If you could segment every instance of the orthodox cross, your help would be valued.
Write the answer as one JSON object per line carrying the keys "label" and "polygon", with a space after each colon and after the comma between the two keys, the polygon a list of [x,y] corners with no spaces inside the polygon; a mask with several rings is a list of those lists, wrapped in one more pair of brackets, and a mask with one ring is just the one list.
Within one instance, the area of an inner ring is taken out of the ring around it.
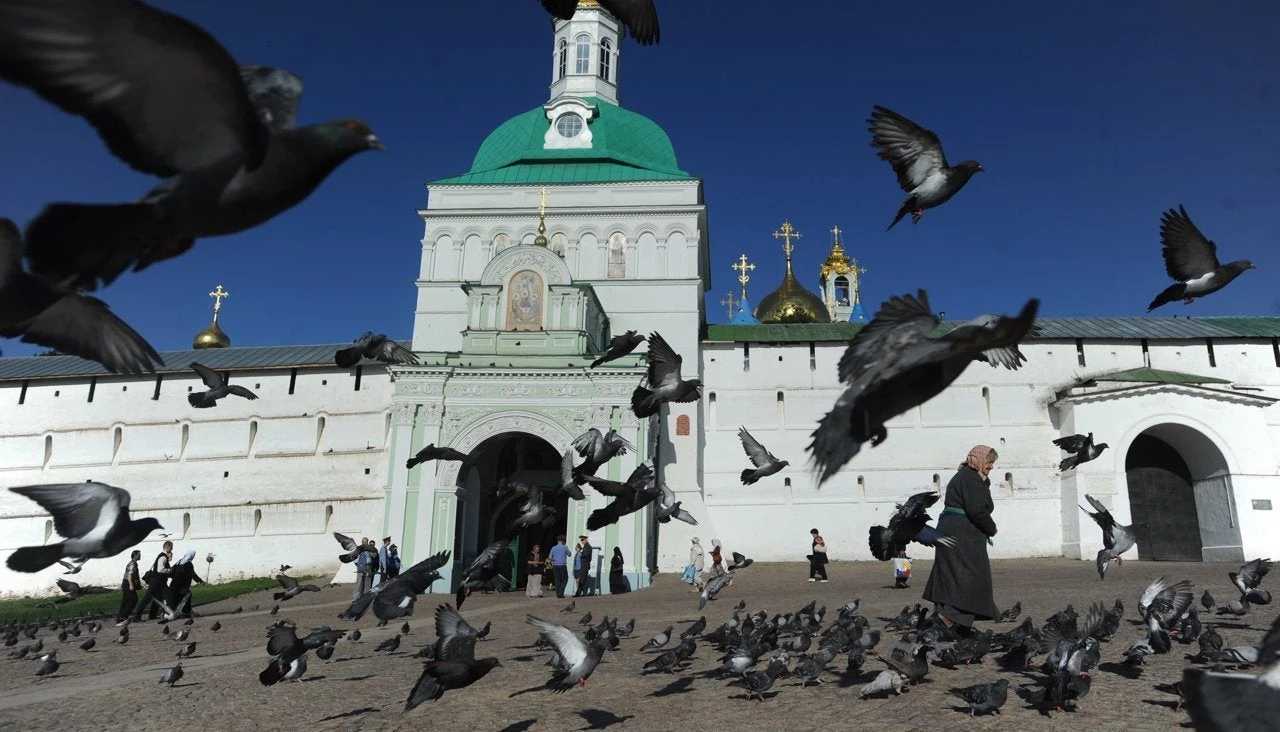
{"label": "orthodox cross", "polygon": [[750,278],[747,272],[756,268],[756,265],[747,263],[747,258],[745,254],[742,254],[738,263],[730,266],[739,272],[738,279],[742,289],[742,299],[746,299],[746,286]]}
{"label": "orthodox cross", "polygon": [[731,291],[727,294],[726,299],[721,299],[720,304],[726,306],[728,317],[732,318],[735,312],[736,306],[742,302],[734,297],[734,293]]}
{"label": "orthodox cross", "polygon": [[787,269],[789,273],[791,269],[791,256],[795,246],[791,242],[792,238],[801,238],[801,234],[793,228],[788,219],[786,220],[779,231],[773,233],[774,238],[780,238],[784,240],[783,248],[786,255]]}
{"label": "orthodox cross", "polygon": [[853,258],[851,265],[851,283],[852,295],[851,302],[854,306],[860,303],[860,275],[869,271],[864,267],[859,267],[857,258]]}
{"label": "orthodox cross", "polygon": [[839,244],[839,235],[841,231],[837,225],[832,228],[831,231],[833,234],[833,239],[835,243]]}
{"label": "orthodox cross", "polygon": [[216,323],[221,306],[221,300],[226,297],[228,297],[230,293],[224,290],[222,285],[218,284],[215,291],[209,293],[209,296],[215,298],[215,304],[213,314],[213,322]]}
{"label": "orthodox cross", "polygon": [[540,197],[539,212],[539,216],[541,217],[545,215],[545,206],[548,193],[547,189],[544,187],[539,190]]}

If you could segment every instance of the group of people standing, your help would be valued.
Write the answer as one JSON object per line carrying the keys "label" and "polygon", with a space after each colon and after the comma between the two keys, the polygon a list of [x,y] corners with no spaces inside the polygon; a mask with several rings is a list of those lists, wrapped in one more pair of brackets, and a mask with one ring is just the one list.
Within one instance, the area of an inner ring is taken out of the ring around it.
{"label": "group of people standing", "polygon": [[[595,549],[590,543],[588,535],[579,535],[579,542],[570,553],[565,535],[558,535],[554,546],[544,555],[540,544],[534,544],[526,559],[527,573],[526,596],[532,598],[543,598],[545,587],[553,587],[557,598],[563,598],[568,584],[570,566],[575,580],[575,598],[599,593],[595,589],[590,571]],[[625,560],[619,547],[614,547],[610,566],[609,585],[611,594],[621,594],[630,591],[630,583],[624,572]]]}
{"label": "group of people standing", "polygon": [[401,569],[401,561],[397,547],[388,536],[383,539],[382,547],[378,547],[367,537],[362,538],[359,547],[359,553],[354,561],[357,577],[354,589],[353,599],[357,599],[375,586],[398,576]]}
{"label": "group of people standing", "polygon": [[[693,537],[690,549],[689,563],[685,568],[682,578],[685,582],[692,585],[694,592],[701,592],[704,583],[703,578],[706,565],[704,550],[698,537]],[[712,538],[711,567],[708,579],[728,572],[723,560],[721,541]]]}
{"label": "group of people standing", "polygon": [[[195,550],[188,550],[177,562],[173,563],[173,543],[166,541],[146,572],[140,574],[141,551],[136,549],[132,551],[122,579],[122,602],[116,618],[118,627],[131,622],[140,622],[144,610],[149,620],[156,620],[164,609],[164,620],[172,620],[178,617],[191,617],[192,582],[206,582],[194,571]],[[139,590],[145,586],[145,593],[139,603]]]}

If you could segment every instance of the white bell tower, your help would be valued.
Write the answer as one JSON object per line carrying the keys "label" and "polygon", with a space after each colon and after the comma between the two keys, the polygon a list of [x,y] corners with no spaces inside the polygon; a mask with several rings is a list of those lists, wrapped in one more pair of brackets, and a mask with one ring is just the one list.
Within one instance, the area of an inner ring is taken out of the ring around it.
{"label": "white bell tower", "polygon": [[592,0],[579,0],[577,10],[573,18],[567,21],[555,19],[555,30],[550,97],[552,102],[562,97],[594,97],[618,105],[617,79],[620,47],[619,21]]}

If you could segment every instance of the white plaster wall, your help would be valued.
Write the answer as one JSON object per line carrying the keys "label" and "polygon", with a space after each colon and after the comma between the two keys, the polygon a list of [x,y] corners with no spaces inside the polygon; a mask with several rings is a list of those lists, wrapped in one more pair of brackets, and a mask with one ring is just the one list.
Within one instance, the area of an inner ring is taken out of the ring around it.
{"label": "white plaster wall", "polygon": [[[195,410],[185,402],[189,388],[200,388],[197,376],[164,375],[158,400],[152,400],[157,377],[100,377],[89,403],[89,379],[31,381],[20,404],[21,382],[0,382],[0,482],[4,487],[95,480],[130,490],[134,515],[157,515],[180,555],[189,548],[198,551],[198,572],[204,573],[206,553],[215,552],[215,578],[271,575],[283,562],[296,567],[290,572],[332,574],[340,568],[332,531],[371,536],[381,532],[391,382],[383,368],[364,366],[359,391],[355,391],[354,371],[320,368],[299,368],[293,395],[288,393],[290,368],[232,372],[231,382],[246,385],[261,397],[254,402],[230,396],[211,409]],[[45,543],[47,515],[34,502],[6,490],[0,492],[0,556],[22,545]],[[0,566],[0,587],[7,596],[49,592],[60,570],[55,567],[34,575],[17,573]],[[116,586],[128,554],[90,562],[75,580]],[[157,531],[139,547],[153,557],[163,540]],[[46,465],[46,437],[52,440]]]}

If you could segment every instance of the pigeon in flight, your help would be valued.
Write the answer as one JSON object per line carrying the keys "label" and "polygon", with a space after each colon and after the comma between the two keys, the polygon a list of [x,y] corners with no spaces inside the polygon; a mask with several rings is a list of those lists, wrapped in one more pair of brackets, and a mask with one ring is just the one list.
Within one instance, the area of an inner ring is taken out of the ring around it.
{"label": "pigeon in flight", "polygon": [[1245,270],[1256,268],[1250,260],[1237,260],[1221,266],[1216,254],[1216,243],[1206,238],[1191,220],[1183,207],[1175,211],[1171,209],[1163,214],[1161,222],[1161,238],[1167,275],[1176,282],[1157,295],[1148,307],[1148,313],[1163,305],[1181,299],[1187,304],[1223,288]]}
{"label": "pigeon in flight", "polygon": [[80,572],[86,562],[77,562],[61,559],[57,562],[69,571],[62,573],[65,575],[75,574]]}
{"label": "pigeon in flight", "polygon": [[338,350],[335,354],[335,364],[341,368],[351,368],[364,358],[375,360],[388,364],[419,364],[417,356],[411,351],[383,334],[377,334],[367,331],[353,342],[352,346]]}
{"label": "pigeon in flight", "polygon": [[464,462],[469,458],[468,454],[449,447],[437,447],[432,443],[421,449],[417,454],[406,461],[406,469],[411,469],[419,464],[433,460],[447,460]]}
{"label": "pigeon in flight", "polygon": [[[375,616],[379,618],[379,626],[383,626],[396,618],[412,615],[417,595],[424,593],[433,582],[441,578],[437,570],[446,565],[451,553],[446,550],[431,556],[403,571],[396,577],[379,584],[356,599],[338,618],[346,620],[359,620],[372,605]],[[358,640],[358,630],[352,635],[351,640]]]}
{"label": "pigeon in flight", "polygon": [[22,266],[22,238],[16,225],[9,218],[0,218],[0,336],[53,348],[59,352],[96,361],[112,372],[136,374],[155,371],[156,365],[163,365],[163,359],[145,339],[111,311],[105,302],[27,273]]}
{"label": "pigeon in flight", "polygon": [[9,488],[13,492],[31,499],[52,515],[55,530],[65,541],[41,546],[18,548],[8,559],[7,566],[14,571],[31,573],[38,572],[54,564],[63,557],[74,557],[82,559],[112,557],[144,540],[153,531],[163,528],[155,517],[130,519],[130,494],[126,490],[101,483],[87,482],[83,483],[37,485]]}
{"label": "pigeon in flight", "polygon": [[896,174],[900,187],[908,194],[887,230],[891,229],[907,214],[911,212],[913,223],[918,223],[925,209],[936,207],[946,202],[962,188],[976,172],[985,171],[981,164],[973,160],[966,160],[953,167],[948,164],[937,134],[920,126],[892,110],[876,105],[867,121],[872,135],[872,146],[878,148],[877,156],[891,164]]}
{"label": "pigeon in flight", "polygon": [[527,492],[525,501],[520,506],[521,513],[511,521],[510,528],[514,533],[534,525],[539,525],[545,528],[549,528],[555,523],[558,512],[556,508],[545,503],[542,490],[535,488]]}
{"label": "pigeon in flight", "polygon": [[245,387],[237,385],[228,385],[226,380],[223,376],[209,368],[197,362],[193,362],[189,365],[200,377],[205,385],[209,387],[208,391],[200,392],[192,392],[186,395],[191,406],[197,408],[210,408],[216,406],[218,400],[232,394],[251,400],[258,399],[257,395]]}
{"label": "pigeon in flight", "polygon": [[740,427],[738,434],[744,450],[754,466],[754,469],[744,469],[741,474],[741,482],[745,485],[755,484],[760,478],[775,474],[789,465],[788,461],[778,459],[751,435],[744,427]]}
{"label": "pigeon in flight", "polygon": [[320,588],[312,584],[300,585],[296,579],[283,574],[277,574],[276,579],[281,585],[284,591],[273,593],[273,599],[277,601],[283,601],[291,599],[305,591],[316,592],[320,592]]}
{"label": "pigeon in flight", "polygon": [[1239,572],[1228,573],[1230,580],[1241,593],[1241,600],[1247,608],[1248,603],[1263,605],[1270,604],[1272,598],[1269,592],[1257,589],[1261,581],[1269,571],[1272,563],[1270,559],[1257,558],[1242,566]]}
{"label": "pigeon in flight", "polygon": [[1064,472],[1076,467],[1080,464],[1094,460],[1108,447],[1107,443],[1094,444],[1093,433],[1089,432],[1087,436],[1076,434],[1055,439],[1052,443],[1064,451],[1072,454],[1060,462],[1059,472]]}
{"label": "pigeon in flight", "polygon": [[602,494],[616,497],[613,501],[604,508],[593,511],[589,516],[587,522],[588,530],[593,531],[617,522],[621,517],[637,512],[658,498],[662,492],[656,485],[651,463],[647,462],[638,466],[624,483],[593,477],[587,478],[587,482]]}
{"label": "pigeon in flight", "polygon": [[631,401],[633,411],[637,417],[644,418],[657,414],[663,403],[676,402],[692,402],[700,399],[702,382],[698,379],[681,380],[682,357],[673,350],[661,335],[655,332],[650,335],[648,352],[649,362],[647,377],[649,388],[637,386],[633,393]]}
{"label": "pigeon in flight", "polygon": [[633,444],[624,438],[614,429],[603,435],[598,428],[591,428],[571,442],[571,446],[585,461],[573,470],[575,477],[594,476],[598,469],[615,457],[627,454],[628,449],[633,452],[637,449]]}
{"label": "pigeon in flight", "polygon": [[333,536],[340,544],[346,553],[338,556],[339,560],[343,563],[349,563],[355,560],[361,551],[366,551],[370,553],[376,553],[377,549],[373,547],[363,547],[350,537],[334,531]]}
{"label": "pigeon in flight", "polygon": [[462,574],[455,598],[456,605],[459,610],[467,597],[476,589],[492,589],[500,592],[509,589],[510,580],[502,574],[498,559],[499,554],[508,550],[512,540],[503,538],[488,545],[472,562]]}
{"label": "pigeon in flight", "polygon": [[[598,4],[621,22],[625,29],[640,45],[653,45],[660,42],[660,29],[654,0],[598,0]],[[569,20],[573,18],[578,6],[578,0],[540,0],[543,7],[555,18]]]}
{"label": "pigeon in flight", "polygon": [[345,636],[347,631],[324,628],[318,629],[302,638],[298,638],[295,626],[287,620],[282,620],[271,626],[268,631],[267,653],[274,657],[270,664],[259,674],[260,683],[266,686],[273,685],[292,673],[295,677],[300,676],[303,670],[294,668],[294,664],[307,652],[335,642]]}
{"label": "pigeon in flight", "polygon": [[989,325],[966,324],[936,338],[930,334],[941,322],[930,310],[926,291],[920,290],[918,295],[895,296],[886,301],[869,324],[857,332],[838,364],[838,376],[848,387],[820,423],[808,448],[820,473],[819,485],[826,481],[859,452],[863,442],[870,440],[874,447],[888,436],[884,422],[932,399],[958,378],[971,362],[994,349],[1008,348],[1020,342],[1032,329],[1039,301],[1031,298],[1017,317],[995,317]]}
{"label": "pigeon in flight", "polygon": [[872,526],[869,531],[869,544],[872,555],[882,561],[888,561],[894,557],[912,541],[931,547],[938,545],[956,547],[955,539],[929,525],[931,518],[926,511],[942,497],[937,492],[928,491],[912,495],[905,503],[897,505],[894,514],[890,519],[887,526]]}
{"label": "pigeon in flight", "polygon": [[105,587],[94,585],[83,586],[76,583],[57,577],[56,582],[58,586],[63,593],[65,601],[71,601],[87,595],[96,594],[104,594],[114,591]]}
{"label": "pigeon in flight", "polygon": [[664,483],[659,483],[660,496],[655,505],[654,517],[661,523],[669,523],[673,518],[692,525],[698,525],[698,521],[687,511],[681,508],[681,501],[676,500],[676,493]]}
{"label": "pigeon in flight", "polygon": [[1180,688],[1185,700],[1185,707],[1190,716],[1195,729],[1238,732],[1275,729],[1276,714],[1280,712],[1280,616],[1272,624],[1258,647],[1257,664],[1263,667],[1263,674],[1226,673],[1189,668],[1184,670]]}
{"label": "pigeon in flight", "polygon": [[560,481],[559,492],[566,494],[571,498],[580,501],[585,500],[585,495],[580,486],[578,478],[575,474],[575,462],[572,448],[564,450],[561,462]]}
{"label": "pigeon in flight", "polygon": [[630,330],[625,333],[612,338],[604,354],[592,362],[589,368],[594,368],[608,362],[616,360],[632,353],[637,346],[645,340],[645,336],[639,334],[634,330]]}
{"label": "pigeon in flight", "polygon": [[1100,579],[1105,579],[1105,574],[1112,558],[1120,565],[1123,561],[1121,555],[1136,544],[1136,536],[1131,526],[1119,525],[1106,507],[1091,495],[1085,494],[1086,499],[1096,511],[1095,513],[1081,507],[1102,529],[1104,546],[1097,554],[1096,563]]}
{"label": "pigeon in flight", "polygon": [[439,699],[446,690],[465,688],[487,675],[494,667],[503,666],[495,656],[481,659],[459,660],[431,660],[425,662],[422,673],[412,689],[405,705],[404,711],[409,711],[427,701]]}
{"label": "pigeon in flight", "polygon": [[565,691],[579,684],[584,686],[602,658],[606,647],[598,640],[589,644],[581,637],[565,626],[547,621],[532,615],[527,615],[527,622],[539,630],[540,636],[553,646],[559,658],[559,663],[547,685],[556,690]]}
{"label": "pigeon in flight", "polygon": [[355,153],[383,147],[364,122],[347,118],[299,128],[294,126],[295,110],[302,93],[302,80],[291,72],[260,66],[240,66],[208,32],[184,18],[133,0],[7,0],[0,8],[0,78],[28,88],[66,112],[84,117],[97,131],[109,150],[133,169],[165,180],[136,203],[97,205],[58,203],[47,206],[27,228],[27,255],[33,272],[72,287],[94,290],[99,280],[108,285],[130,266],[136,271],[186,252],[197,238],[237,233],[260,225],[304,200],[332,172]]}

